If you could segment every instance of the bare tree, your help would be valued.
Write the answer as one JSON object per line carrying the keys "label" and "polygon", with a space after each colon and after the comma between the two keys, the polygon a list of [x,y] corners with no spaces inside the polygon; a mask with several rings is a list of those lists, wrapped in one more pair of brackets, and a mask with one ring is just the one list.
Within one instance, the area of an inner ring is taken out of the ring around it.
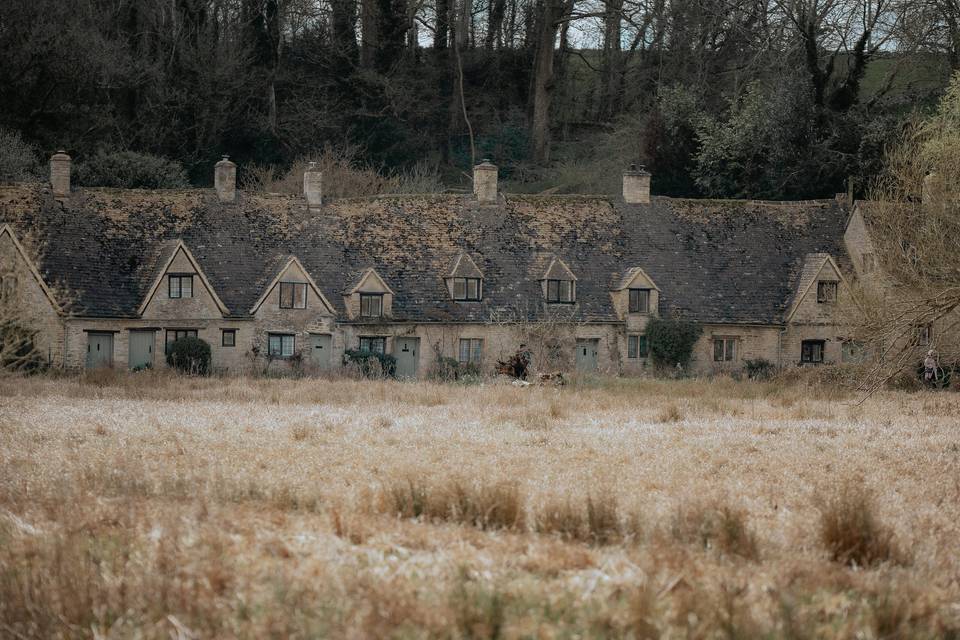
{"label": "bare tree", "polygon": [[928,350],[934,350],[942,365],[960,363],[960,341],[958,337],[960,298],[960,209],[955,205],[960,199],[960,75],[955,75],[935,115],[926,120],[917,120],[908,127],[899,143],[888,153],[886,170],[872,187],[870,204],[860,207],[870,233],[877,267],[875,274],[863,277],[858,298],[862,314],[856,333],[872,355],[871,385],[875,386],[902,372],[918,366]]}

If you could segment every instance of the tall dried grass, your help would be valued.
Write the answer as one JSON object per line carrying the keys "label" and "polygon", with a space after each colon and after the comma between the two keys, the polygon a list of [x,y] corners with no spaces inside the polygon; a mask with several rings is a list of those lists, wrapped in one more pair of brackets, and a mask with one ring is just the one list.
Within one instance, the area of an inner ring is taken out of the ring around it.
{"label": "tall dried grass", "polygon": [[[418,637],[610,637],[931,638],[960,633],[956,614],[960,509],[950,475],[960,461],[950,410],[960,413],[960,398],[880,393],[855,409],[774,383],[599,380],[558,390],[484,384],[472,387],[341,380],[183,379],[154,373],[0,380],[0,637]],[[671,405],[682,409],[683,419],[668,422],[658,419]],[[848,493],[842,480],[849,472],[861,477]],[[910,549],[909,562],[897,561],[899,549]]]}

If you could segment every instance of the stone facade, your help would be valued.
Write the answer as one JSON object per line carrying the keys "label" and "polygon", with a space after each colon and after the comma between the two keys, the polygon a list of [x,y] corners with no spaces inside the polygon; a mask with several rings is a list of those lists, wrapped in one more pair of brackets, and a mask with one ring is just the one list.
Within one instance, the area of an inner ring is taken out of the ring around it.
{"label": "stone facade", "polygon": [[[768,203],[676,200],[649,197],[650,174],[640,169],[625,171],[622,199],[597,196],[508,196],[497,192],[497,167],[486,162],[475,168],[474,195],[397,196],[336,200],[321,199],[322,176],[312,169],[304,174],[304,197],[236,195],[236,166],[226,158],[215,166],[215,190],[171,192],[75,190],[69,198],[57,199],[64,185],[45,190],[30,187],[0,188],[0,270],[16,271],[17,292],[51,364],[74,369],[86,367],[89,344],[113,350],[105,360],[116,367],[163,366],[166,344],[179,335],[195,335],[211,345],[214,370],[231,371],[300,369],[316,373],[340,366],[345,351],[360,348],[362,339],[382,337],[386,352],[408,359],[409,375],[428,375],[440,358],[467,359],[484,373],[526,344],[539,370],[587,370],[620,375],[641,375],[650,370],[649,354],[642,346],[650,318],[678,316],[698,322],[705,330],[695,347],[691,371],[700,375],[738,371],[747,360],[766,360],[776,366],[840,362],[844,332],[839,312],[849,294],[848,281],[862,275],[871,249],[863,219],[834,202]],[[18,251],[16,237],[34,232],[46,250],[34,263]],[[61,281],[78,303],[64,312],[52,302],[48,284]],[[479,279],[479,299],[457,299],[456,284]],[[552,290],[558,280],[569,284],[572,300],[551,300]],[[380,297],[379,315],[361,312],[366,294]]]}

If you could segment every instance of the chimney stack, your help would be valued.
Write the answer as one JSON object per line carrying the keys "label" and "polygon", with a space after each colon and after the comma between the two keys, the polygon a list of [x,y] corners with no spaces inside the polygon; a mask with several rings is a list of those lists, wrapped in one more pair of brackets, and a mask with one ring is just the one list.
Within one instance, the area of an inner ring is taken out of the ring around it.
{"label": "chimney stack", "polygon": [[64,150],[60,150],[50,158],[50,181],[54,196],[59,198],[69,196],[71,189],[71,158]]}
{"label": "chimney stack", "polygon": [[318,206],[322,205],[322,172],[318,170],[315,162],[310,162],[303,175],[303,192],[309,206]]}
{"label": "chimney stack", "polygon": [[215,190],[220,201],[222,202],[231,203],[236,200],[236,164],[229,160],[228,156],[224,155],[222,160],[215,164]]}
{"label": "chimney stack", "polygon": [[651,175],[642,165],[638,167],[636,164],[631,164],[629,169],[623,172],[623,177],[622,194],[625,202],[629,204],[650,204],[650,185]]}
{"label": "chimney stack", "polygon": [[480,164],[474,167],[473,176],[473,190],[479,204],[496,204],[498,200],[498,168],[488,160],[484,159]]}

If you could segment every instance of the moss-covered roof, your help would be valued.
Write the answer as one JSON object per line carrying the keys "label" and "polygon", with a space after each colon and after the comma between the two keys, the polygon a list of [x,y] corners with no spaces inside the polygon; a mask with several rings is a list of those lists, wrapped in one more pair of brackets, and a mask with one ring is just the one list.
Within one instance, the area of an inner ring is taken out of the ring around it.
{"label": "moss-covered roof", "polygon": [[[695,320],[715,322],[780,323],[808,253],[830,253],[844,263],[842,237],[847,212],[835,201],[776,203],[655,198],[650,205],[628,205],[607,196],[504,196],[497,206],[481,206],[469,197],[457,195],[384,196],[337,200],[309,209],[302,197],[239,195],[236,204],[220,204],[212,190],[82,190],[59,202],[45,185],[0,186],[0,221],[39,238],[43,251],[40,269],[48,281],[61,283],[76,296],[75,314],[90,316],[134,316],[172,240],[183,239],[225,304],[236,315],[247,313],[286,257],[297,256],[339,313],[343,313],[343,292],[353,287],[355,275],[372,266],[396,293],[393,318],[412,321],[484,321],[506,309],[535,315],[542,312],[539,278],[556,255],[577,277],[577,313],[583,321],[615,320],[609,293],[631,267],[641,267],[661,289],[661,313],[679,312]],[[460,251],[467,252],[484,276],[484,301],[477,303],[453,303],[443,280]]]}

